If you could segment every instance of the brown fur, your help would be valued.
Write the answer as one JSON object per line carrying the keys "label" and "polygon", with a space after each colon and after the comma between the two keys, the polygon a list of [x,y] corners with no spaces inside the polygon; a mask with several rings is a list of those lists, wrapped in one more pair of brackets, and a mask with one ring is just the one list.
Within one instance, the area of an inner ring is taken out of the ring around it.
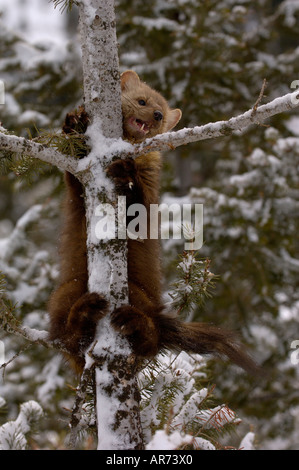
{"label": "brown fur", "polygon": [[[240,366],[252,372],[257,370],[255,364],[246,354],[230,332],[203,323],[184,323],[174,316],[165,315],[161,299],[161,274],[159,241],[148,238],[142,242],[128,239],[128,265],[129,305],[125,305],[115,310],[112,315],[112,325],[129,339],[136,354],[142,357],[153,357],[162,349],[166,348],[177,351],[184,350],[192,353],[225,355]],[[94,293],[87,293],[87,268],[85,211],[82,186],[76,178],[67,172],[65,178],[67,191],[64,210],[65,218],[65,226],[61,241],[61,274],[60,285],[51,298],[49,304],[51,338],[60,340],[69,350],[71,359],[79,371],[85,364],[81,354],[93,339],[97,322],[108,310],[107,300]],[[181,110],[171,110],[163,97],[140,80],[136,72],[128,71],[121,76],[123,123],[124,137],[132,142],[140,142],[147,138],[172,129],[181,118]],[[159,152],[152,152],[134,159],[116,160],[107,169],[108,176],[114,180],[117,190],[122,194],[127,196],[127,204],[141,203],[149,210],[150,204],[157,204],[159,200],[159,183],[161,160]],[[64,127],[66,133],[72,132],[82,125],[85,131],[87,124],[86,113],[81,108],[77,114],[72,113],[68,115]]]}

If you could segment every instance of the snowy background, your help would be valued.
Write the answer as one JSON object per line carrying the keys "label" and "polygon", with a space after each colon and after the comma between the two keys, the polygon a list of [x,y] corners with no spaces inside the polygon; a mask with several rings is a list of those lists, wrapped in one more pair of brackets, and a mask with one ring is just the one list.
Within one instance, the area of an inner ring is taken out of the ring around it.
{"label": "snowy background", "polygon": [[26,40],[32,43],[36,43],[49,40],[59,44],[65,41],[65,29],[66,15],[61,13],[58,8],[54,9],[52,3],[47,0],[0,0],[0,11],[3,15],[2,17],[7,27],[16,33],[23,36]]}
{"label": "snowy background", "polygon": [[[173,406],[180,417],[196,417],[202,420],[204,433],[197,441],[208,448],[215,448],[215,435],[205,435],[212,413],[227,403],[244,420],[232,445],[238,446],[248,431],[253,430],[243,442],[243,446],[271,449],[299,449],[299,367],[290,361],[292,341],[299,339],[298,233],[299,207],[299,140],[298,111],[290,115],[278,116],[271,120],[270,127],[259,126],[242,136],[205,142],[178,149],[165,159],[163,186],[165,197],[186,198],[191,201],[204,204],[204,243],[202,256],[212,259],[212,271],[220,276],[215,294],[197,314],[197,319],[228,325],[239,330],[255,356],[271,374],[257,382],[232,366],[214,363],[207,376],[204,360],[195,371],[191,360],[182,356],[171,372],[162,364],[164,375],[157,369],[143,379],[147,383],[143,421],[161,431],[169,416],[162,405]],[[252,107],[258,97],[263,79],[268,78],[265,101],[289,93],[291,82],[299,77],[299,1],[244,0],[240,1],[154,0],[150,3],[139,0],[117,0],[119,17],[119,38],[122,67],[134,68],[169,99],[172,105],[183,109],[182,127],[228,118]],[[49,127],[59,129],[66,113],[82,100],[80,73],[80,50],[76,37],[76,19],[54,8],[48,0],[0,0],[0,78],[6,82],[6,108],[0,107],[0,119],[7,128],[21,135]],[[46,302],[58,276],[56,252],[62,175],[21,159],[10,164],[8,176],[0,176],[0,269],[5,275],[10,300],[18,303],[17,316],[24,325],[41,330],[47,330]],[[68,387],[73,378],[61,357],[38,347],[28,349],[17,357],[0,377],[0,407],[5,410],[0,416],[0,447],[16,445],[6,440],[19,423],[20,447],[27,445],[24,434],[31,420],[40,419],[42,406],[47,418],[38,424],[38,433],[30,444],[31,448],[65,448],[65,430],[68,425],[73,396]],[[215,384],[216,402],[197,413],[197,397],[206,397],[206,380]],[[165,251],[166,273],[171,281],[174,277],[177,246],[170,242]],[[11,334],[4,337],[6,360],[17,354],[25,345]],[[29,191],[21,177],[29,173]],[[174,445],[178,434],[174,434],[168,445]],[[154,447],[159,439],[158,433],[151,443]],[[149,412],[156,400],[155,413]]]}

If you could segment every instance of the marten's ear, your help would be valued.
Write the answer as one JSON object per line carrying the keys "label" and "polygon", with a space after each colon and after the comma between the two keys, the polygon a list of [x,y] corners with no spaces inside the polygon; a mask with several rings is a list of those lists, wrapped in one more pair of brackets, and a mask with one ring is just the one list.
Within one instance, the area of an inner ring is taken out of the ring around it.
{"label": "marten's ear", "polygon": [[129,89],[134,88],[140,85],[140,81],[139,77],[137,73],[131,70],[127,70],[121,74],[121,90],[123,91]]}
{"label": "marten's ear", "polygon": [[175,110],[170,110],[167,114],[166,130],[164,131],[166,132],[170,131],[172,128],[176,126],[176,125],[180,120],[182,116],[182,113],[180,109],[173,109]]}

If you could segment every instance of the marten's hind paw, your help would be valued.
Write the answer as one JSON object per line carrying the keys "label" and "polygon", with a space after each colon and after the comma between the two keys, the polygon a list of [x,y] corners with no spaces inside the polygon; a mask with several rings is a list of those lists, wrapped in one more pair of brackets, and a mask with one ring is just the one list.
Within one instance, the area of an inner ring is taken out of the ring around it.
{"label": "marten's hind paw", "polygon": [[152,357],[156,355],[158,351],[158,334],[154,323],[151,318],[138,309],[128,305],[124,305],[124,306],[117,308],[112,314],[111,322],[113,327],[127,338],[131,344],[134,352],[137,356],[148,357]]}
{"label": "marten's hind paw", "polygon": [[86,293],[78,299],[72,307],[68,319],[68,328],[71,329],[76,328],[74,329],[80,328],[84,332],[85,329],[88,330],[95,327],[99,319],[106,315],[107,311],[108,303],[106,299],[96,293]]}

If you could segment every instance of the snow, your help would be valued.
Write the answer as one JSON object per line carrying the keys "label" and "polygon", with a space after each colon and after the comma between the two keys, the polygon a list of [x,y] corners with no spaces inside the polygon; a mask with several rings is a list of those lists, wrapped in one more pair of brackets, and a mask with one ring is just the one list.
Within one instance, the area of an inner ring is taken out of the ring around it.
{"label": "snow", "polygon": [[28,333],[28,337],[34,341],[40,341],[47,340],[48,338],[48,332],[34,329],[23,326],[23,331],[26,333],[24,334]]}
{"label": "snow", "polygon": [[53,8],[53,3],[46,0],[11,0],[8,2],[5,0],[0,0],[0,10],[3,14],[3,19],[5,24],[9,24],[11,29],[17,33],[22,35],[28,42],[35,43],[39,43],[45,40],[49,40],[61,45],[65,39],[65,13],[63,14],[57,9]]}
{"label": "snow", "polygon": [[[113,427],[113,423],[116,411],[119,407],[119,400],[114,398],[103,392],[103,388],[105,385],[109,386],[112,382],[113,379],[110,372],[107,369],[107,363],[103,365],[102,370],[96,369],[96,384],[97,394],[96,398],[97,402],[98,430],[98,450],[117,449],[121,450],[119,447],[119,441],[117,433],[114,432]],[[127,450],[123,448],[122,450]]]}
{"label": "snow", "polygon": [[[208,390],[204,388],[198,391],[195,386],[196,381],[205,377],[205,373],[200,369],[205,367],[205,360],[199,355],[189,355],[182,351],[179,355],[171,354],[160,354],[157,359],[157,363],[153,369],[150,365],[140,373],[140,389],[143,390],[141,404],[141,421],[144,432],[145,440],[150,448],[163,449],[162,444],[167,449],[176,448],[179,438],[183,442],[186,432],[180,432],[185,430],[186,424],[192,422],[198,410],[198,406],[206,400],[208,394]],[[173,395],[169,405],[171,410],[171,418],[168,423],[167,432],[165,428],[160,433],[152,435],[151,430],[159,426],[161,419],[161,400],[170,394]],[[173,440],[170,435],[175,432]],[[175,389],[176,393],[172,394]]]}
{"label": "snow", "polygon": [[20,125],[24,125],[30,123],[34,123],[38,126],[41,127],[45,127],[49,126],[50,122],[50,120],[46,115],[36,111],[30,110],[28,110],[24,112],[18,117],[18,122]]}
{"label": "snow", "polygon": [[194,258],[191,253],[184,258],[182,262],[180,262],[178,266],[183,270],[183,272],[187,273],[191,270],[190,269],[194,262]]}
{"label": "snow", "polygon": [[290,137],[286,138],[282,138],[278,139],[274,147],[274,149],[277,153],[279,156],[283,157],[285,153],[294,150],[298,153],[299,153],[299,138],[297,137]]}
{"label": "snow", "polygon": [[284,23],[283,21],[284,26],[286,26],[290,28],[294,27],[297,23],[297,19],[296,14],[298,12],[299,8],[299,4],[298,0],[286,0],[280,5],[279,10],[284,13]]}
{"label": "snow", "polygon": [[86,0],[88,1],[84,0],[81,2],[86,6],[84,7],[86,15],[86,20],[89,20],[91,25],[96,13],[96,8],[93,6],[92,1]]}
{"label": "snow", "polygon": [[23,215],[18,221],[14,229],[10,235],[6,238],[0,240],[0,244],[1,256],[4,260],[9,258],[13,252],[15,252],[23,243],[24,236],[24,232],[28,226],[30,224],[39,220],[41,213],[42,209],[42,205],[36,204],[27,210]]}
{"label": "snow", "polygon": [[106,156],[109,157],[118,153],[119,152],[134,152],[134,146],[130,143],[126,141],[121,138],[107,138],[103,136],[101,126],[101,120],[100,118],[88,126],[86,134],[90,141],[92,148],[92,153],[86,158],[94,159],[94,158]]}
{"label": "snow", "polygon": [[259,184],[261,177],[260,173],[256,170],[252,170],[251,172],[248,172],[241,175],[235,175],[231,177],[230,178],[230,184],[237,187],[238,189],[238,195],[240,196],[244,194],[244,190],[247,188],[251,187],[254,185]]}
{"label": "snow", "polygon": [[158,30],[162,29],[166,29],[170,31],[177,31],[178,29],[178,23],[175,21],[170,20],[165,18],[153,19],[136,16],[132,19],[134,24],[143,26],[145,28],[149,31],[153,29],[157,29]]}
{"label": "snow", "polygon": [[193,440],[193,436],[189,435],[183,435],[178,431],[168,434],[166,430],[160,430],[155,433],[153,438],[150,443],[146,446],[146,450],[174,450],[180,447],[185,444],[190,444]]}
{"label": "snow", "polygon": [[195,449],[204,450],[216,450],[216,448],[211,442],[206,439],[205,439],[197,437],[195,438],[194,439],[194,447]]}
{"label": "snow", "polygon": [[[111,343],[113,346],[113,353],[120,355],[127,356],[131,354],[131,349],[129,345],[124,339],[120,337],[118,333],[110,327],[110,319],[107,314],[99,323],[96,335],[97,341],[96,345],[93,348],[93,352],[95,356],[99,356],[103,354],[103,350],[109,352],[109,347]],[[127,345],[127,347],[124,346]]]}
{"label": "snow", "polygon": [[282,321],[289,321],[293,320],[298,321],[299,319],[299,300],[292,305],[290,306],[284,305],[280,305],[279,308],[279,319]]}
{"label": "snow", "polygon": [[37,377],[37,381],[42,384],[38,386],[36,392],[37,398],[39,402],[43,406],[50,408],[52,408],[48,406],[53,402],[53,397],[57,389],[62,389],[64,385],[64,379],[58,374],[59,370],[62,360],[61,356],[57,355],[47,362],[47,363],[40,374]]}
{"label": "snow", "polygon": [[[96,399],[97,407],[98,443],[98,450],[105,450],[112,449],[125,450],[130,448],[129,434],[124,433],[122,439],[119,438],[119,432],[113,431],[117,409],[121,413],[124,405],[119,398],[122,388],[130,385],[127,381],[120,378],[116,393],[107,394],[105,387],[109,388],[115,384],[115,374],[108,370],[109,361],[117,355],[127,357],[131,354],[131,349],[127,341],[113,330],[110,326],[109,316],[105,316],[98,324],[98,329],[96,334],[97,342],[91,346],[92,350],[94,356],[102,357],[105,355],[105,361],[101,367],[96,367],[96,385],[97,395]],[[93,360],[90,356],[87,350],[86,355],[86,365],[91,366]],[[110,345],[113,345],[113,351],[110,351]]]}
{"label": "snow", "polygon": [[[121,401],[122,388],[126,394],[129,387],[134,387],[134,379],[131,384],[119,375],[118,380],[117,389],[115,392],[115,372],[108,371],[109,361],[108,357],[101,367],[96,367],[96,392],[97,416],[98,450],[129,450],[132,444],[130,436],[132,432],[131,426],[133,420],[123,419],[122,423],[118,423],[115,431],[115,427],[118,415],[125,415],[130,412],[129,408],[131,405],[130,401],[126,403]],[[104,388],[110,389],[112,386],[112,391],[108,394]]]}
{"label": "snow", "polygon": [[35,401],[31,400],[21,405],[19,415],[15,421],[9,421],[0,427],[0,450],[25,450],[27,446],[27,443],[25,435],[29,432],[32,424],[37,421],[41,419],[43,415],[43,411],[40,405]]}
{"label": "snow", "polygon": [[255,148],[249,156],[248,159],[253,165],[265,165],[267,162],[267,157],[266,152],[259,148]]}
{"label": "snow", "polygon": [[231,410],[225,405],[221,405],[211,409],[204,410],[200,410],[197,414],[198,419],[203,422],[205,429],[215,429],[219,431],[225,424],[234,422],[239,419],[237,419],[235,413]]}
{"label": "snow", "polygon": [[286,124],[285,124],[288,130],[297,136],[299,136],[299,117],[295,116],[291,116],[286,122]]}
{"label": "snow", "polygon": [[252,432],[248,432],[244,437],[241,442],[239,447],[241,451],[242,450],[255,450],[254,443],[255,438],[255,434]]}

